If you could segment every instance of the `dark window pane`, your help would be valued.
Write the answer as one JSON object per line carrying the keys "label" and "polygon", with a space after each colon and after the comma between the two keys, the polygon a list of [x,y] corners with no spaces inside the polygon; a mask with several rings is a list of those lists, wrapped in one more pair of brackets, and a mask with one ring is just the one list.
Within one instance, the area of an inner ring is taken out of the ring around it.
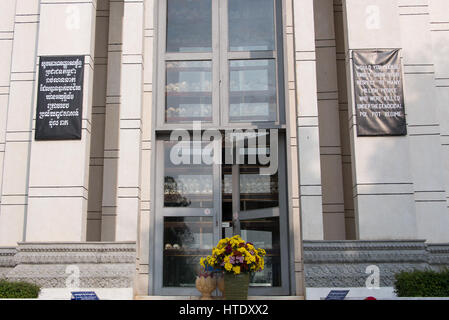
{"label": "dark window pane", "polygon": [[248,51],[271,50],[275,50],[274,31],[274,11],[273,0],[229,0],[229,51]]}
{"label": "dark window pane", "polygon": [[209,255],[213,246],[213,227],[212,218],[198,217],[164,217],[163,278],[163,287],[195,287],[195,280],[199,270],[199,264],[200,258]]}
{"label": "dark window pane", "polygon": [[212,42],[211,5],[211,0],[167,0],[167,52],[211,52]]}
{"label": "dark window pane", "polygon": [[166,122],[170,123],[189,122],[196,121],[211,122],[212,118],[212,82],[211,61],[173,61],[166,64]]}
{"label": "dark window pane", "polygon": [[276,112],[277,108],[276,91],[276,74],[275,61],[271,59],[259,60],[230,60],[230,122],[237,122],[276,121],[277,116]]}

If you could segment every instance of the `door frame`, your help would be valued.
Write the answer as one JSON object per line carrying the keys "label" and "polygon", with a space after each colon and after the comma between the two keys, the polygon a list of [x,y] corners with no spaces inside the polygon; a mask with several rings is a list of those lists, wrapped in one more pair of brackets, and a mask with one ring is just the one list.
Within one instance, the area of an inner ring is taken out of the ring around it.
{"label": "door frame", "polygon": [[[153,179],[154,195],[154,222],[152,242],[153,253],[152,266],[153,271],[152,292],[157,295],[178,296],[193,296],[198,294],[196,287],[163,287],[163,279],[164,217],[212,217],[213,223],[213,245],[217,244],[221,237],[223,231],[222,224],[222,164],[213,164],[213,198],[214,208],[210,208],[211,212],[207,215],[204,208],[164,208],[164,170],[165,166],[164,157],[165,153],[164,148],[164,143],[170,140],[167,132],[159,135],[155,141],[155,179]],[[249,294],[255,296],[278,295],[289,295],[291,290],[290,275],[289,233],[288,225],[289,215],[288,210],[286,162],[286,133],[278,133],[278,179],[279,207],[273,208],[244,211],[251,218],[279,217],[279,223],[281,266],[281,287],[249,287]],[[236,191],[233,187],[233,197]]]}

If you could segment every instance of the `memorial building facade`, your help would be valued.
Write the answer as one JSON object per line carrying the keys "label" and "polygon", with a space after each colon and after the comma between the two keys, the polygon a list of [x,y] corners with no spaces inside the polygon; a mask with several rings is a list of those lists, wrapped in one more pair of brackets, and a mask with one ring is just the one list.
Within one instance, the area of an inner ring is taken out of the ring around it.
{"label": "memorial building facade", "polygon": [[194,285],[199,258],[207,255],[220,239],[236,233],[267,251],[265,271],[252,275],[249,295],[305,297],[307,288],[364,287],[366,266],[379,266],[382,287],[391,287],[394,272],[425,267],[438,269],[449,265],[449,4],[444,0],[1,0],[0,13],[0,278],[28,280],[49,289],[69,287],[67,279],[74,276],[77,288],[130,289],[132,297],[198,296]]}

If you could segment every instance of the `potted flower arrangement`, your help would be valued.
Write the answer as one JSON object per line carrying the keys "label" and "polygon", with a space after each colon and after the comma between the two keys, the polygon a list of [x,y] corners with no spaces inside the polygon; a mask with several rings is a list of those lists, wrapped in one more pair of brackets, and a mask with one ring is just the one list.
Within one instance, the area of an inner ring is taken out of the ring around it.
{"label": "potted flower arrangement", "polygon": [[242,240],[240,236],[236,235],[231,238],[227,238],[220,240],[216,247],[212,251],[212,255],[200,259],[200,264],[205,268],[211,267],[217,270],[221,270],[224,274],[224,295],[226,300],[246,300],[248,295],[249,279],[251,273],[264,270],[264,257],[266,254],[265,249],[255,248],[253,244]]}
{"label": "potted flower arrangement", "polygon": [[209,271],[209,268],[205,268],[205,270],[201,271],[197,277],[195,283],[195,285],[198,291],[201,292],[202,296],[201,295],[201,300],[210,300],[212,299],[211,294],[215,289],[217,285],[216,280],[214,277],[214,273]]}

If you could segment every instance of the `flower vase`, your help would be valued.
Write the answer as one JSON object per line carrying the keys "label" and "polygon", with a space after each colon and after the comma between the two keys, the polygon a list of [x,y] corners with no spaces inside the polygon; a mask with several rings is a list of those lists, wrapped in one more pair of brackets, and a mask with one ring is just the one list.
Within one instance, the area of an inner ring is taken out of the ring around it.
{"label": "flower vase", "polygon": [[195,283],[197,290],[202,294],[201,299],[202,300],[212,300],[211,294],[216,287],[216,281],[214,278],[210,277],[198,276]]}
{"label": "flower vase", "polygon": [[236,275],[232,273],[224,273],[224,292],[225,300],[247,300],[248,296],[248,291],[250,275],[249,273],[243,273]]}
{"label": "flower vase", "polygon": [[224,276],[222,275],[217,278],[217,287],[221,293],[221,294],[224,298]]}

